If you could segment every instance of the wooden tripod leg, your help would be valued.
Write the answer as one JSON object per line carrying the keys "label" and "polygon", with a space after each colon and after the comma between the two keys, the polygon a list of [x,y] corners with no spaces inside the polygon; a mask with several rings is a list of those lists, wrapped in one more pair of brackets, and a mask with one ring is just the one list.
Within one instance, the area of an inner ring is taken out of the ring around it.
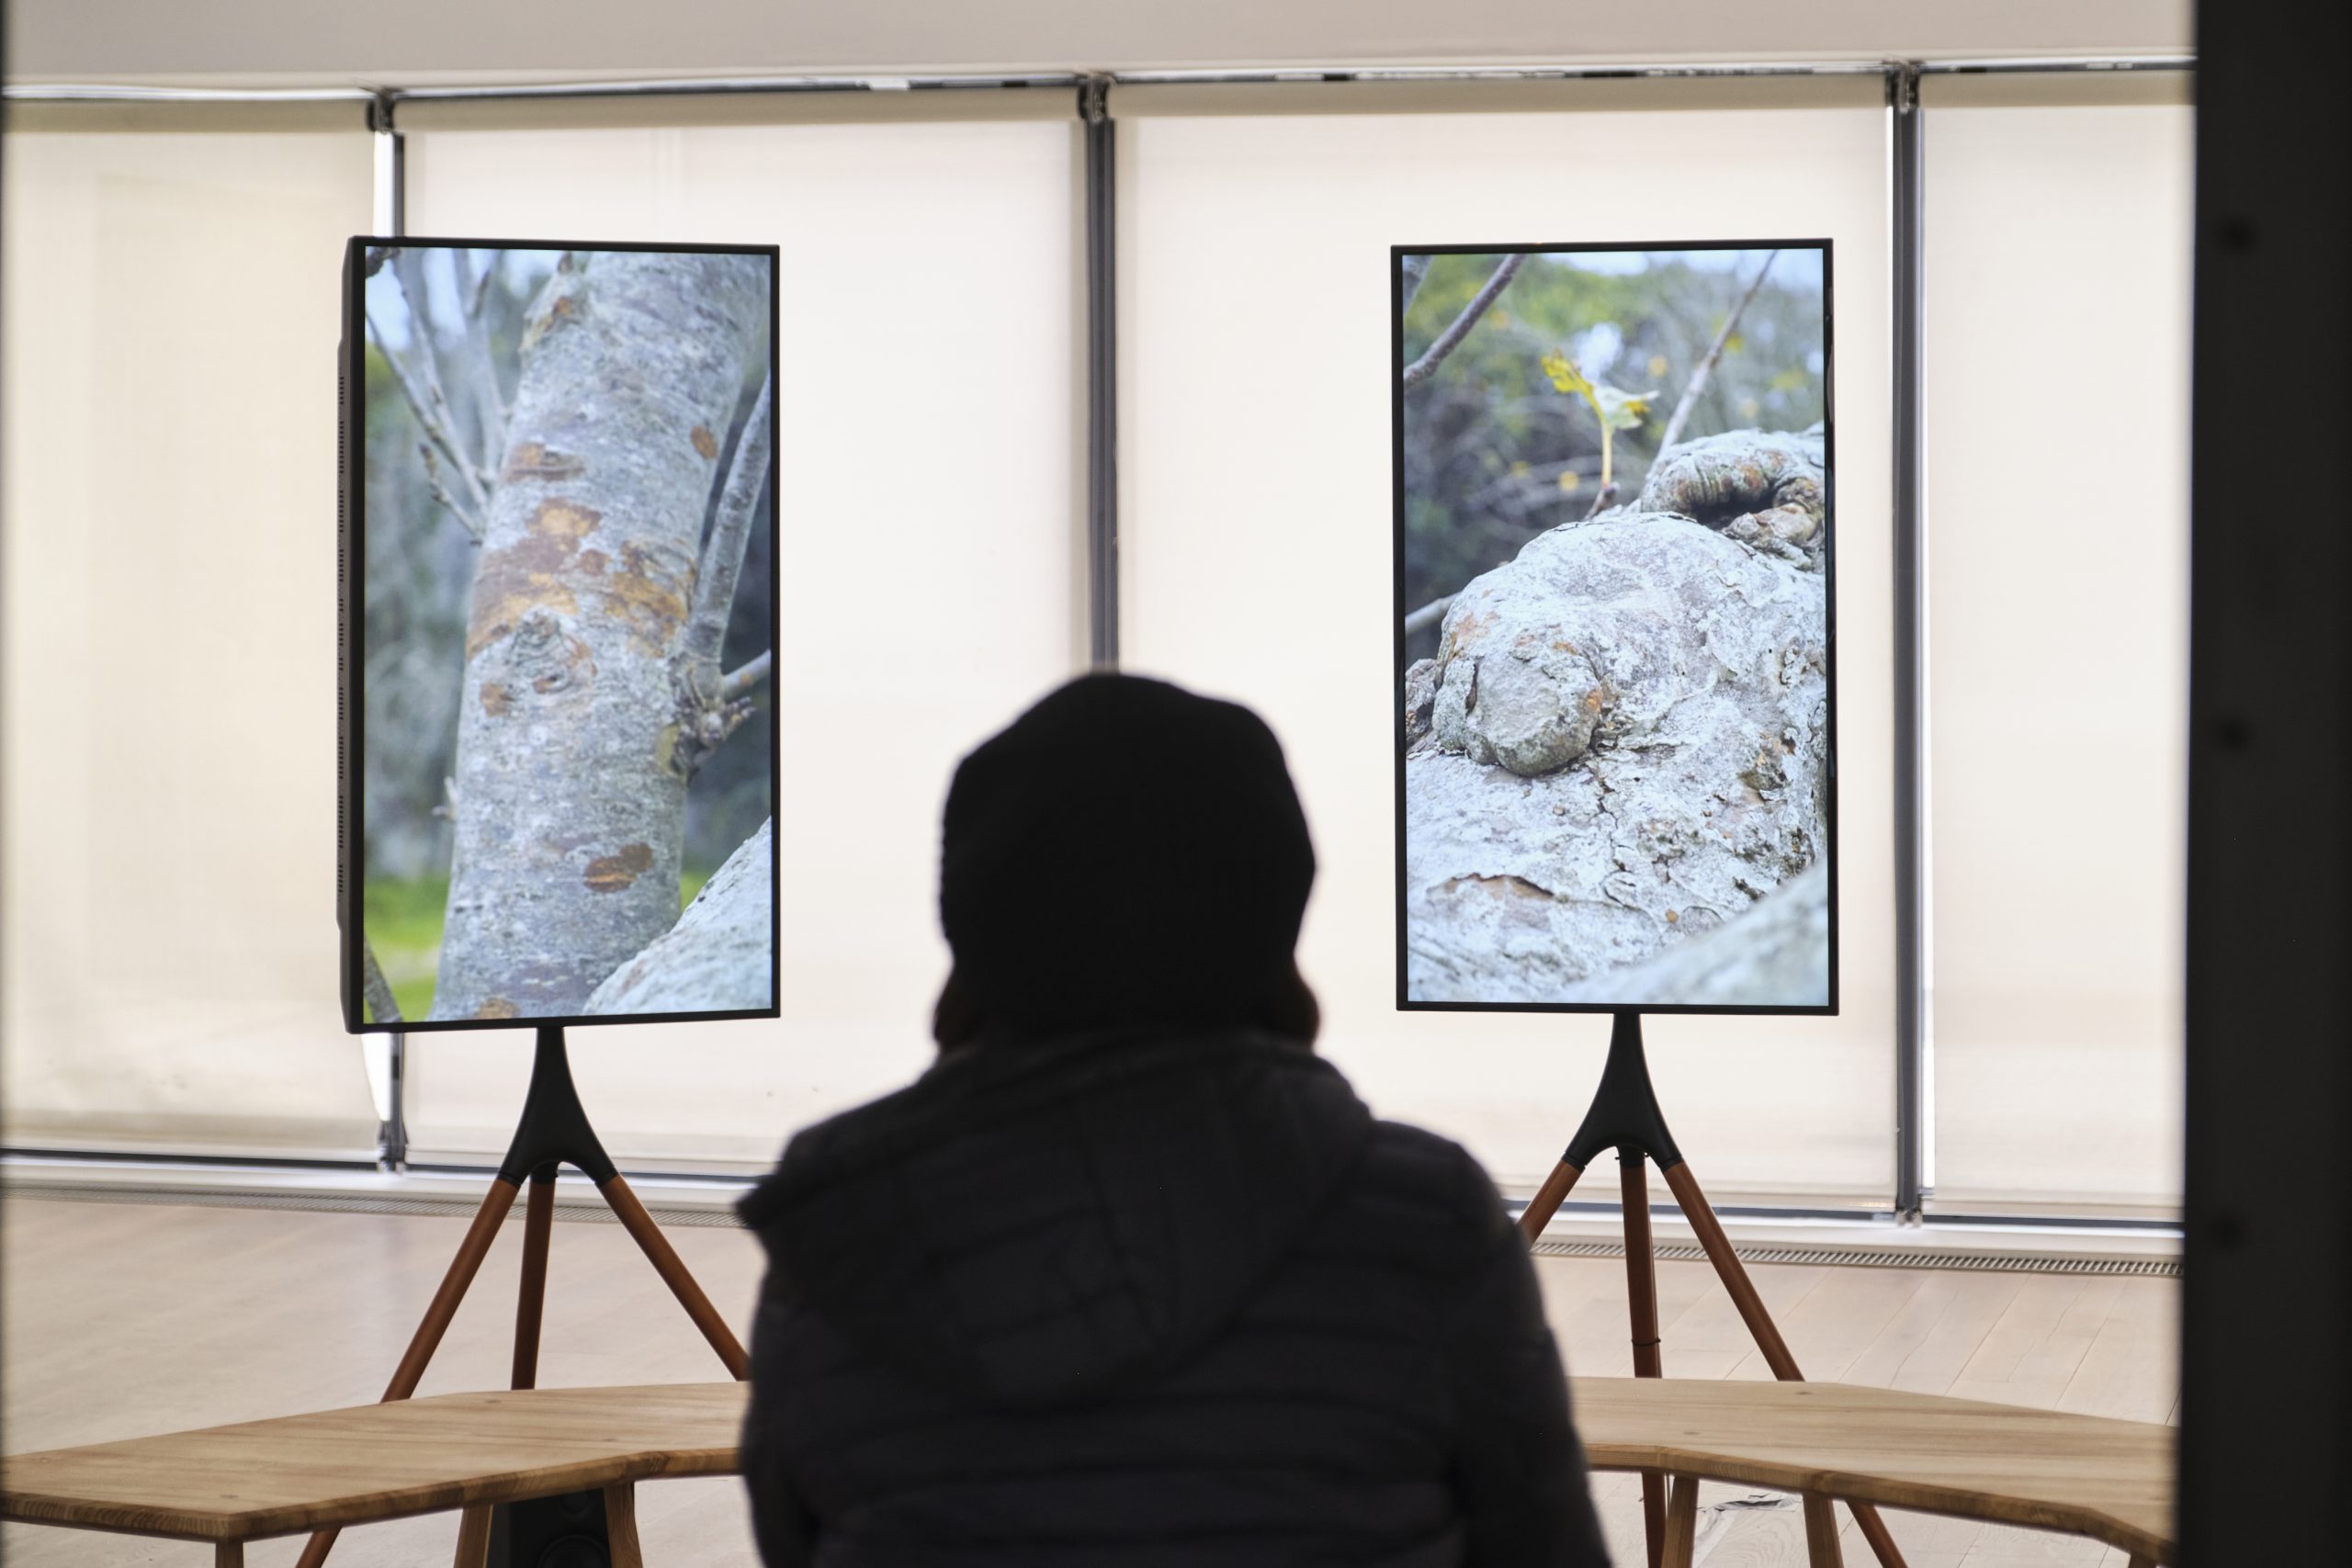
{"label": "wooden tripod leg", "polygon": [[543,1316],[556,1174],[552,1167],[533,1173],[529,1184],[510,1387],[518,1390],[534,1389]]}
{"label": "wooden tripod leg", "polygon": [[1583,1168],[1564,1159],[1558,1163],[1522,1212],[1519,1224],[1524,1236],[1531,1245],[1537,1239],[1581,1176]]}
{"label": "wooden tripod leg", "polygon": [[1804,1494],[1802,1500],[1807,1539],[1808,1568],[1842,1568],[1843,1562],[1833,1504],[1829,1498]]}
{"label": "wooden tripod leg", "polygon": [[[407,1399],[413,1392],[519,1192],[519,1185],[502,1178],[494,1179],[379,1402],[390,1402]],[[311,1534],[298,1560],[297,1568],[320,1568],[340,1532],[328,1529]]]}
{"label": "wooden tripod leg", "polygon": [[616,1173],[598,1189],[621,1222],[737,1382],[748,1378],[748,1360],[743,1348],[622,1177]]}
{"label": "wooden tripod leg", "polygon": [[1672,1480],[1672,1501],[1668,1511],[1663,1568],[1692,1568],[1696,1533],[1696,1509],[1699,1483],[1696,1476],[1674,1476]]}
{"label": "wooden tripod leg", "polygon": [[[1803,1381],[1803,1376],[1686,1162],[1665,1168],[1664,1174],[1684,1214],[1775,1377],[1781,1381]],[[1904,1558],[1874,1506],[1849,1501],[1857,1526],[1883,1568],[1904,1568]],[[1834,1515],[1825,1501],[1818,1512],[1829,1523],[1831,1552],[1835,1551]],[[1808,1540],[1819,1532],[1810,1498],[1807,1504]]]}
{"label": "wooden tripod leg", "polygon": [[492,1506],[466,1507],[462,1512],[458,1534],[453,1559],[454,1568],[486,1568],[492,1528],[493,1509]]}
{"label": "wooden tripod leg", "polygon": [[[1647,1191],[1646,1159],[1638,1149],[1620,1148],[1621,1192],[1633,1364],[1636,1378],[1662,1377],[1654,1255]],[[1665,1479],[1658,1472],[1642,1472],[1645,1540],[1650,1568],[1662,1568],[1667,1533]]]}
{"label": "wooden tripod leg", "polygon": [[603,1490],[609,1558],[612,1568],[643,1568],[643,1558],[635,1518],[633,1483],[623,1482],[605,1486]]}

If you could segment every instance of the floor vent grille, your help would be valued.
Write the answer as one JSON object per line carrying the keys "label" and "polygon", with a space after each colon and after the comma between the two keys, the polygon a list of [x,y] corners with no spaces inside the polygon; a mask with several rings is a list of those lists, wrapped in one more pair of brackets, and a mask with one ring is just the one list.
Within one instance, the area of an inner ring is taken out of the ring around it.
{"label": "floor vent grille", "polygon": [[[2020,1252],[1987,1252],[1857,1246],[1777,1246],[1738,1247],[1743,1263],[1849,1267],[1920,1269],[2095,1276],[2179,1278],[2179,1264],[2177,1258],[2077,1256]],[[1538,1240],[1532,1249],[1537,1256],[1570,1258],[1623,1258],[1625,1248],[1621,1241],[1546,1239]],[[1694,1243],[1658,1243],[1653,1250],[1660,1260],[1704,1261],[1704,1251]]]}

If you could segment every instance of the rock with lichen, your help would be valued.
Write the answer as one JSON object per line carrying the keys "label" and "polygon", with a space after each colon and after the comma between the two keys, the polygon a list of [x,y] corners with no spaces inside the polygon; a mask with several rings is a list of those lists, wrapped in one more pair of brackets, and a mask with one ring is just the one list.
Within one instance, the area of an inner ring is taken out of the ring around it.
{"label": "rock with lichen", "polygon": [[[1758,902],[1826,855],[1829,767],[1822,474],[1815,438],[1742,433],[1673,448],[1634,505],[1538,536],[1514,559],[1468,584],[1447,609],[1436,660],[1407,694],[1405,915],[1408,997],[1422,1000],[1665,1002],[1623,987],[1654,986],[1652,960],[1688,946],[1731,972]],[[1759,1002],[1826,1001],[1826,937],[1816,966]],[[1412,717],[1425,689],[1428,730],[1417,734]]]}

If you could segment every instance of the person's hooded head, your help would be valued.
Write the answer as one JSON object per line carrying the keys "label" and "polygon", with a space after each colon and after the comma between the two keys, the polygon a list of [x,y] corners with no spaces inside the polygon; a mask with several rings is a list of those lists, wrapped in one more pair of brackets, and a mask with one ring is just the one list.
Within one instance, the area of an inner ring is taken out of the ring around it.
{"label": "person's hooded head", "polygon": [[1274,734],[1250,710],[1150,679],[1096,673],[1058,688],[964,759],[952,780],[944,816],[939,904],[955,965],[933,1023],[942,1045],[1148,1023],[1265,1030],[1311,1040],[1317,1021],[1292,955],[1316,867],[1304,817]]}

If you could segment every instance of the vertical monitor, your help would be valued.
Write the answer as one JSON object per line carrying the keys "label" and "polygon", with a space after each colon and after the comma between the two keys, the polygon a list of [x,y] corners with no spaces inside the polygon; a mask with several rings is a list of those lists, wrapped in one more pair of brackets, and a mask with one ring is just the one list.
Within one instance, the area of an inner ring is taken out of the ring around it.
{"label": "vertical monitor", "polygon": [[345,255],[340,780],[342,994],[348,1029],[406,1031],[775,1014],[777,505],[775,482],[777,255],[775,248],[358,237]]}
{"label": "vertical monitor", "polygon": [[1633,243],[1397,246],[1390,255],[1398,1006],[1408,1009],[1830,1014],[1838,1005],[1834,464],[1830,244],[1823,239]]}

